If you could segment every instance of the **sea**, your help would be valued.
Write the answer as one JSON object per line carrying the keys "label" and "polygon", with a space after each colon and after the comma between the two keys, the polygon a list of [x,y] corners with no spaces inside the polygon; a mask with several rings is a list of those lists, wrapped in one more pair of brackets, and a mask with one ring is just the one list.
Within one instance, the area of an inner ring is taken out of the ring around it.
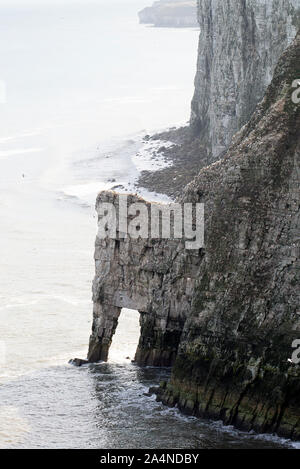
{"label": "sea", "polygon": [[147,394],[149,388],[170,376],[170,368],[141,368],[132,363],[139,336],[139,319],[137,311],[123,309],[107,362],[75,368],[68,363],[72,357],[86,358],[92,319],[91,287],[94,274],[93,250],[97,227],[94,205],[98,191],[116,187],[128,192],[134,191],[152,200],[167,200],[166,196],[137,188],[136,182],[142,169],[155,170],[170,163],[153,157],[160,142],[144,142],[144,135],[186,124],[189,117],[196,63],[199,31],[195,29],[158,28],[139,24],[137,12],[149,4],[149,0],[0,0],[0,448],[153,448],[176,449],[229,448],[290,448],[298,445],[277,437],[243,433],[221,424],[182,415],[177,409],[165,407]]}

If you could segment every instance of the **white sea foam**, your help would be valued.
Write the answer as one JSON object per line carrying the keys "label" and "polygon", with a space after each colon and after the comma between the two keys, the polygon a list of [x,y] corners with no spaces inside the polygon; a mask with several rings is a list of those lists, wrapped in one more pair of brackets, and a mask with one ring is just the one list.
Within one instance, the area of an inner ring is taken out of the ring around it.
{"label": "white sea foam", "polygon": [[155,171],[171,166],[172,162],[169,161],[163,157],[161,153],[158,152],[161,147],[169,148],[173,145],[172,142],[165,142],[160,140],[150,141],[151,142],[144,143],[140,150],[134,155],[133,154],[132,160],[136,167],[139,172],[146,171]]}
{"label": "white sea foam", "polygon": [[24,138],[33,137],[40,135],[41,135],[41,131],[30,131],[26,132],[13,135],[10,135],[5,137],[1,137],[0,140],[0,144],[5,143],[9,141],[19,140]]}
{"label": "white sea foam", "polygon": [[75,197],[81,200],[90,204],[94,204],[96,197],[99,192],[104,190],[108,190],[112,187],[112,183],[98,182],[89,182],[89,183],[73,185],[65,187],[61,191],[63,195],[68,196]]}
{"label": "white sea foam", "polygon": [[10,150],[0,150],[0,159],[5,159],[12,156],[21,155],[25,154],[38,153],[43,151],[43,148],[38,148],[32,147],[34,148],[22,148]]}
{"label": "white sea foam", "polygon": [[300,450],[300,442],[291,442],[291,446],[295,449],[296,449]]}
{"label": "white sea foam", "polygon": [[11,445],[15,445],[16,443],[20,443],[24,437],[24,435],[30,431],[30,427],[26,419],[21,417],[17,408],[12,406],[0,406],[0,448],[4,449]]}
{"label": "white sea foam", "polygon": [[[126,141],[114,142],[114,146],[101,146],[101,152],[94,150],[87,150],[88,158],[75,158],[73,165],[76,165],[76,171],[80,173],[87,170],[97,172],[97,169],[101,169],[98,180],[84,182],[63,187],[60,191],[62,197],[77,198],[79,203],[83,202],[93,206],[98,193],[107,190],[114,190],[121,193],[135,193],[150,201],[163,202],[171,202],[170,198],[164,194],[159,194],[138,186],[137,181],[142,171],[156,171],[170,166],[172,163],[162,156],[164,155],[159,151],[162,146],[166,148],[172,146],[172,142],[166,142],[158,140],[147,142],[142,141],[142,132],[138,134],[128,136]],[[106,176],[110,173],[110,177]]]}

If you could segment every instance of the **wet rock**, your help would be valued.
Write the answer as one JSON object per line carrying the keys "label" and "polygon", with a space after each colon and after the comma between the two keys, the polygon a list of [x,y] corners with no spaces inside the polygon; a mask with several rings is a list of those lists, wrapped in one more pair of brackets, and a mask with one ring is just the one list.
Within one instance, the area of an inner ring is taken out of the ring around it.
{"label": "wet rock", "polygon": [[89,361],[87,360],[76,358],[75,359],[71,359],[69,362],[69,364],[74,365],[72,366],[80,367],[89,363]]}
{"label": "wet rock", "polygon": [[122,185],[117,185],[113,187],[112,188],[111,190],[113,191],[120,190],[122,190],[126,188]]}
{"label": "wet rock", "polygon": [[166,151],[166,147],[165,146],[161,146],[157,151],[158,153],[165,152]]}

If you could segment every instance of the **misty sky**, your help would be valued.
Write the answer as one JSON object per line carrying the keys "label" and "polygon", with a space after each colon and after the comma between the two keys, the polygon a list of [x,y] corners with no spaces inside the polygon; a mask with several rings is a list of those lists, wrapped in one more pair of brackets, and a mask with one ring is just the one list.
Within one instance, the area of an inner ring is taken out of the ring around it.
{"label": "misty sky", "polygon": [[[115,3],[119,3],[121,0],[0,0],[0,6],[25,6],[29,5],[38,4],[39,6],[53,4],[57,4],[64,5],[80,3],[102,3],[109,2],[110,4]],[[122,4],[129,4],[136,3],[136,0],[122,0]],[[148,2],[141,0],[141,8]],[[149,0],[149,4],[153,3],[152,0]]]}

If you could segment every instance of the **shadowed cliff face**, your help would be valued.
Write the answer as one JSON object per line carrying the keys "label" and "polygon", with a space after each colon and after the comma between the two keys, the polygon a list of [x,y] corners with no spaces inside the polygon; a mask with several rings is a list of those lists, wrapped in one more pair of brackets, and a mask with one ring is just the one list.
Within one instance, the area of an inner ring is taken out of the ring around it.
{"label": "shadowed cliff face", "polygon": [[198,4],[198,18],[200,26],[200,33],[197,72],[195,80],[195,92],[192,103],[191,125],[195,135],[200,137],[201,143],[206,145],[211,155],[211,161],[215,161],[228,148],[232,137],[249,119],[265,92],[267,86],[270,82],[279,56],[293,39],[300,24],[300,0],[233,0],[224,2],[224,0],[200,0]]}
{"label": "shadowed cliff face", "polygon": [[172,405],[178,403],[179,407],[197,415],[215,418],[247,430],[253,429],[265,432],[276,432],[287,437],[300,438],[300,378],[299,365],[292,365],[287,360],[293,355],[292,342],[300,337],[299,290],[299,259],[300,105],[292,102],[292,83],[300,74],[300,33],[297,39],[281,58],[265,97],[249,122],[236,137],[224,159],[201,171],[199,175],[187,188],[184,195],[184,201],[204,201],[206,209],[206,242],[204,259],[200,267],[192,301],[191,313],[186,321],[171,382],[161,393],[162,400]]}
{"label": "shadowed cliff face", "polygon": [[[253,429],[262,432],[275,432],[287,437],[300,439],[300,367],[287,361],[293,354],[292,342],[300,337],[299,290],[299,203],[300,105],[292,101],[292,84],[300,75],[300,33],[280,59],[272,82],[250,121],[235,137],[232,146],[222,160],[201,171],[198,177],[186,188],[182,202],[205,202],[205,248],[197,251],[187,251],[183,242],[163,240],[96,239],[96,275],[94,283],[94,319],[89,354],[89,361],[106,359],[121,307],[137,308],[141,314],[141,336],[136,358],[138,364],[171,365],[175,361],[171,381],[158,390],[158,398],[168,405],[178,405],[180,409],[196,415],[219,419],[247,430]],[[97,209],[103,201],[113,202],[118,211],[117,193],[104,192],[98,196]],[[137,200],[133,195],[130,202]]]}

